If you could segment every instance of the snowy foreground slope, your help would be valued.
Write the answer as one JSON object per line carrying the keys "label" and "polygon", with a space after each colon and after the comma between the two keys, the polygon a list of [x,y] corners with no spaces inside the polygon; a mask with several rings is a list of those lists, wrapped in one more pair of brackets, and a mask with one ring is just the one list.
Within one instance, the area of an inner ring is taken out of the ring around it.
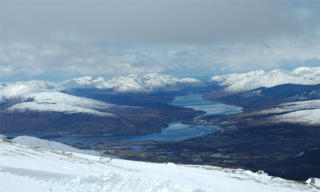
{"label": "snowy foreground slope", "polygon": [[[86,154],[91,155],[99,155],[100,153],[96,151],[87,150],[83,150],[77,149],[65,144],[60,143],[55,141],[51,141],[29,136],[18,136],[11,140],[12,141],[18,144],[32,146],[30,147],[42,148],[50,150],[61,151],[76,153]],[[1,140],[1,136],[0,138]]]}
{"label": "snowy foreground slope", "polygon": [[160,164],[105,158],[97,156],[51,150],[42,148],[38,148],[6,141],[0,141],[0,191],[13,192],[44,192],[48,191],[67,192],[81,191],[86,192],[113,192],[121,191],[126,192],[170,191],[179,192],[202,192],[206,191],[231,192],[247,192],[251,191],[268,192],[305,191],[311,192],[320,190],[318,186],[319,179],[313,179],[312,182],[302,183],[271,177],[264,174],[253,173],[249,171],[228,169],[208,166],[188,166],[169,164]]}

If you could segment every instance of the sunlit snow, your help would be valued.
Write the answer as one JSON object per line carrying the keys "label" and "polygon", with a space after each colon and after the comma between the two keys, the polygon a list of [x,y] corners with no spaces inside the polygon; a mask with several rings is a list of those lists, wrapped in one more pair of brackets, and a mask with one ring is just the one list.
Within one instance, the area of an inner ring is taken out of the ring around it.
{"label": "sunlit snow", "polygon": [[107,80],[101,77],[95,78],[88,76],[83,77],[66,81],[60,84],[60,88],[64,89],[73,88],[87,88],[112,89],[120,92],[137,91],[151,91],[156,88],[159,88],[178,83],[183,83],[188,84],[199,83],[200,81],[196,79],[192,78],[184,78],[180,79],[167,75],[163,75],[155,73],[151,73],[149,74],[145,74],[141,75],[137,74],[132,74],[125,76],[117,76]]}
{"label": "sunlit snow", "polygon": [[320,84],[320,67],[302,67],[294,69],[293,71],[280,70],[278,69],[267,72],[263,70],[252,71],[245,73],[238,73],[216,76],[212,77],[211,80],[218,82],[222,86],[226,86],[225,90],[232,92],[246,91],[255,89],[261,87],[272,87],[278,85],[291,83],[292,84],[300,84],[309,85]]}
{"label": "sunlit snow", "polygon": [[56,91],[53,83],[47,83],[40,81],[30,81],[28,82],[19,82],[13,83],[1,84],[0,89],[0,102],[4,102],[8,100],[15,100],[16,104],[13,105],[8,108],[7,111],[18,111],[22,112],[30,110],[31,111],[50,111],[68,113],[86,113],[101,116],[114,116],[113,114],[99,111],[99,109],[105,109],[111,107],[113,105],[91,99],[74,96],[60,92]]}
{"label": "sunlit snow", "polygon": [[0,191],[13,192],[23,192],[27,191],[40,192],[54,191],[61,192],[130,192],[210,192],[214,191],[225,192],[233,191],[242,192],[287,192],[304,191],[315,192],[320,190],[316,184],[317,179],[308,180],[309,184],[291,181],[269,176],[263,173],[255,173],[248,171],[237,169],[225,169],[217,167],[206,166],[165,164],[161,164],[130,161],[69,152],[65,151],[41,148],[17,144],[0,140]]}
{"label": "sunlit snow", "polygon": [[32,93],[27,95],[33,101],[28,101],[21,103],[16,104],[7,109],[10,111],[19,111],[23,112],[27,110],[38,111],[51,111],[69,113],[86,113],[101,116],[114,116],[113,114],[99,111],[95,109],[99,109],[108,108],[112,105],[90,99],[74,96],[58,92],[42,92],[38,93]]}
{"label": "sunlit snow", "polygon": [[278,122],[282,122],[301,123],[311,125],[320,125],[320,100],[306,100],[308,101],[303,101],[284,103],[279,105],[278,107],[265,110],[258,112],[258,114],[276,114],[271,118],[274,120]]}

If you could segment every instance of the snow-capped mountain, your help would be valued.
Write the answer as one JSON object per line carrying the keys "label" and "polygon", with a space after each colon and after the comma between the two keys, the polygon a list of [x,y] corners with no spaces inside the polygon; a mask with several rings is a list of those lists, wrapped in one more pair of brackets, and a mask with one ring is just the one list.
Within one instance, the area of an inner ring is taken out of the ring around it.
{"label": "snow-capped mountain", "polygon": [[76,153],[64,152],[59,150],[40,148],[35,148],[31,146],[18,144],[8,141],[0,141],[0,190],[8,192],[30,191],[37,192],[55,191],[62,192],[66,191],[71,192],[85,192],[89,191],[96,192],[107,192],[111,191],[118,192],[154,192],[166,191],[169,192],[209,192],[213,191],[226,192],[232,191],[243,192],[257,191],[262,192],[292,192],[303,191],[314,192],[319,191],[319,179],[311,178],[304,183],[286,180],[275,177],[271,177],[261,172],[255,173],[239,169],[225,169],[217,167],[207,166],[164,164],[151,163],[130,161]]}
{"label": "snow-capped mountain", "polygon": [[236,92],[252,90],[261,87],[272,87],[277,85],[286,84],[296,84],[311,85],[320,84],[320,67],[302,67],[291,70],[293,71],[279,70],[280,69],[270,71],[258,70],[245,73],[237,73],[217,76],[213,76],[210,81],[215,81],[219,83],[220,86],[224,86],[226,91],[232,92]]}
{"label": "snow-capped mountain", "polygon": [[7,109],[9,111],[17,111],[22,112],[30,110],[33,111],[50,111],[68,113],[84,113],[96,115],[101,116],[115,116],[111,113],[101,112],[97,109],[103,109],[111,107],[113,105],[102,102],[91,99],[83,98],[66,94],[60,92],[52,91],[42,91],[44,92],[38,91],[40,92],[36,92],[25,94],[24,97],[32,101],[27,100],[21,103],[16,104],[12,106]]}
{"label": "snow-capped mountain", "polygon": [[168,75],[162,75],[153,73],[151,74],[140,75],[132,74],[133,75],[115,77],[108,80],[101,77],[95,78],[87,76],[58,83],[42,81],[34,81],[20,82],[4,83],[0,84],[0,103],[3,103],[7,101],[14,100],[14,104],[9,107],[7,111],[12,112],[17,111],[21,112],[28,111],[50,111],[68,113],[68,114],[75,113],[84,113],[101,116],[114,116],[113,114],[101,111],[101,110],[115,106],[110,104],[95,100],[67,94],[62,91],[75,88],[85,88],[110,89],[119,92],[148,92],[158,88],[160,88],[175,84],[191,84],[198,83],[199,80],[188,78],[179,79]]}
{"label": "snow-capped mountain", "polygon": [[99,109],[103,109],[111,107],[113,105],[102,102],[80,97],[69,95],[55,90],[55,85],[54,83],[39,81],[30,81],[28,82],[24,82],[10,83],[2,84],[0,88],[0,103],[5,102],[11,100],[15,100],[15,103],[7,108],[6,111],[11,112],[17,111],[21,112],[28,111],[50,111],[68,113],[84,113],[96,115],[101,116],[114,116],[110,113],[100,112]]}
{"label": "snow-capped mountain", "polygon": [[275,108],[264,110],[259,112],[259,114],[276,114],[271,118],[277,122],[282,122],[301,123],[311,125],[320,125],[320,100],[306,100],[308,101],[303,101],[284,103]]}
{"label": "snow-capped mountain", "polygon": [[26,99],[26,97],[29,97],[28,94],[45,90],[52,89],[56,86],[56,84],[52,82],[48,82],[42,81],[35,80],[31,81],[28,81],[24,82],[18,81],[20,82],[2,83],[0,83],[0,102],[4,102],[6,100],[23,98]]}
{"label": "snow-capped mountain", "polygon": [[145,74],[141,75],[135,74],[124,76],[113,77],[113,78],[106,80],[102,77],[94,78],[90,76],[87,76],[66,81],[60,84],[60,89],[81,88],[90,88],[107,89],[111,89],[115,91],[122,92],[127,92],[134,91],[132,92],[147,91],[151,91],[158,88],[167,87],[165,86],[181,83],[186,84],[190,84],[199,83],[200,81],[196,79],[190,78],[184,78],[180,79],[167,75],[163,75],[155,73]]}

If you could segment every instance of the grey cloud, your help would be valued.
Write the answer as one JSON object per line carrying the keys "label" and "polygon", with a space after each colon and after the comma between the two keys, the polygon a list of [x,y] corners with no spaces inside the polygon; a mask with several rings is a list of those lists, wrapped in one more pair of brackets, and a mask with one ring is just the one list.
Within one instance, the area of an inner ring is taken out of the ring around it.
{"label": "grey cloud", "polygon": [[253,0],[152,0],[62,0],[0,0],[0,80],[16,79],[46,78],[53,76],[59,78],[67,78],[84,75],[103,76],[133,73],[147,73],[160,72],[174,74],[212,74],[260,69],[295,67],[301,65],[319,65],[320,35],[320,1],[307,0],[303,1]]}
{"label": "grey cloud", "polygon": [[299,23],[292,5],[289,1],[263,0],[210,0],[164,0],[160,1],[134,0],[119,1],[109,0],[99,1],[95,0],[91,1],[83,0],[76,1],[72,0],[65,1],[55,0],[32,0],[28,1],[16,0],[5,1],[1,0],[1,28],[7,39],[34,40],[43,40],[54,39],[64,35],[69,35],[90,40],[105,40],[111,42],[154,43],[210,43],[248,39],[259,40],[279,35],[293,35],[301,33],[303,23]]}

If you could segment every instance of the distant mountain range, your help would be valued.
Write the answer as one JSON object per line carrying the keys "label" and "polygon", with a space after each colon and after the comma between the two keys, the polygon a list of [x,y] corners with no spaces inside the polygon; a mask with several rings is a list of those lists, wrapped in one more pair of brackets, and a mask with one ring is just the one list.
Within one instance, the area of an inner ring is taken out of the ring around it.
{"label": "distant mountain range", "polygon": [[170,101],[177,95],[198,94],[206,95],[207,99],[220,101],[230,104],[244,107],[248,111],[254,111],[258,114],[270,114],[271,121],[316,124],[320,124],[319,112],[320,108],[317,104],[320,99],[320,71],[320,67],[301,67],[291,71],[277,70],[266,72],[261,70],[244,73],[215,76],[208,80],[199,80],[192,78],[177,78],[167,75],[153,73],[151,74],[119,76],[107,79],[101,77],[95,78],[87,76],[60,82],[33,81],[0,83],[0,118],[2,124],[0,130],[6,132],[11,131],[59,134],[137,134],[158,132],[172,121],[196,116],[199,112],[169,105]]}
{"label": "distant mountain range", "polygon": [[83,77],[69,80],[65,81],[58,85],[59,89],[82,88],[91,88],[106,89],[113,90],[119,92],[148,92],[153,91],[157,89],[176,84],[197,84],[201,81],[193,78],[184,78],[180,79],[167,75],[163,75],[155,73],[149,74],[142,74],[144,75],[133,74],[125,76],[120,76],[114,77],[108,80],[101,77],[95,78],[88,76]]}
{"label": "distant mountain range", "polygon": [[22,112],[27,111],[47,111],[62,112],[70,114],[73,113],[84,113],[102,116],[113,116],[113,113],[101,112],[101,109],[105,109],[116,106],[104,102],[96,101],[92,99],[84,98],[78,96],[74,96],[64,93],[68,90],[73,89],[98,89],[108,91],[113,91],[122,93],[125,92],[150,92],[158,88],[163,88],[170,85],[181,84],[195,84],[201,81],[190,78],[178,79],[168,75],[150,74],[146,74],[144,75],[131,75],[120,77],[116,77],[109,80],[105,80],[101,77],[96,79],[87,76],[58,83],[41,81],[16,82],[10,83],[4,83],[0,84],[0,102],[2,105],[7,102],[12,103],[6,110],[11,112],[16,111]]}
{"label": "distant mountain range", "polygon": [[193,117],[198,113],[190,109],[184,109],[171,106],[166,103],[175,96],[169,96],[165,93],[161,95],[152,95],[154,91],[171,92],[175,92],[180,90],[185,86],[198,86],[200,81],[193,79],[178,79],[167,75],[151,74],[144,75],[132,75],[105,80],[101,78],[94,79],[90,77],[86,77],[60,82],[33,81],[4,83],[0,84],[0,131],[5,132],[33,133],[44,134],[81,134],[101,135],[118,134],[140,134],[160,132],[161,128],[165,128],[169,122],[181,119]]}

